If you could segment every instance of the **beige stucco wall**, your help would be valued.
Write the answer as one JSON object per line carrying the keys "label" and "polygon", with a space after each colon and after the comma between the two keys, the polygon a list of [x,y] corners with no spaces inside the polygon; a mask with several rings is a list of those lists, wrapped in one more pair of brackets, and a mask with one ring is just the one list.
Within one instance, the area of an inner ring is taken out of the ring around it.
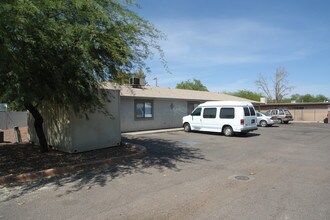
{"label": "beige stucco wall", "polygon": [[134,106],[134,98],[121,97],[121,131],[124,132],[144,130],[159,129],[167,128],[182,127],[182,117],[187,115],[187,101],[183,100],[158,99],[147,99],[153,101],[153,119],[135,119]]}
{"label": "beige stucco wall", "polygon": [[[79,152],[102,148],[119,145],[121,141],[120,122],[120,113],[119,108],[120,102],[119,91],[110,91],[109,99],[112,101],[105,106],[109,112],[109,115],[105,115],[101,112],[88,113],[88,119],[85,117],[79,117],[73,114],[68,114],[59,108],[54,108],[41,111],[44,118],[44,131],[49,145],[53,146],[56,149],[68,152]],[[28,122],[30,140],[38,144],[38,139],[35,132],[33,124],[33,119],[30,114]]]}
{"label": "beige stucco wall", "polygon": [[327,116],[327,110],[325,109],[291,109],[289,110],[293,116],[295,121],[314,121],[323,122],[323,121]]}

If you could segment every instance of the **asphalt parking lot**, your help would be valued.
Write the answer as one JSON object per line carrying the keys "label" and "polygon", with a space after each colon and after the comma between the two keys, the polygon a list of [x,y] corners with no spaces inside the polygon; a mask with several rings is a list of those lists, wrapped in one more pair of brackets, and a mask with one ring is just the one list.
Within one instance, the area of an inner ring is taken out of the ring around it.
{"label": "asphalt parking lot", "polygon": [[261,128],[245,136],[226,137],[215,133],[186,133],[182,131],[133,135],[124,135],[124,140],[145,146],[148,152],[145,157],[137,161],[97,173],[85,173],[81,180],[59,179],[25,189],[21,187],[1,189],[8,198],[0,202],[0,219],[39,219],[43,218],[76,219],[217,219],[330,219],[330,126],[326,124],[308,124],[292,123],[292,124]]}

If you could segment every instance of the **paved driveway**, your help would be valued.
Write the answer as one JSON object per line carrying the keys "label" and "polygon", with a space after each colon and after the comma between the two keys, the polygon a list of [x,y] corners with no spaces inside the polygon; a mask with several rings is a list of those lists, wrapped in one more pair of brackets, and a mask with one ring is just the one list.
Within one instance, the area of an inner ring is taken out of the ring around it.
{"label": "paved driveway", "polygon": [[136,136],[126,135],[125,140],[147,146],[148,154],[141,160],[119,165],[110,169],[80,174],[74,178],[70,177],[35,183],[29,186],[8,187],[0,189],[0,219],[144,219],[330,219],[330,126],[326,124],[302,124],[298,123],[260,129],[243,137],[225,137],[221,135],[208,133],[186,133],[182,131],[176,132],[138,135]]}

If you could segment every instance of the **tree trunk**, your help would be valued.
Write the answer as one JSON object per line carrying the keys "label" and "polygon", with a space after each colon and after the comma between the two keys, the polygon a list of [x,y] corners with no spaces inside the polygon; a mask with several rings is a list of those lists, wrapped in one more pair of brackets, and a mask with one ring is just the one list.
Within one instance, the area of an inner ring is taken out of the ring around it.
{"label": "tree trunk", "polygon": [[31,113],[34,118],[34,125],[37,136],[39,140],[40,148],[41,152],[48,152],[48,146],[47,142],[43,129],[43,118],[37,109],[30,103],[25,103],[24,105],[29,112]]}

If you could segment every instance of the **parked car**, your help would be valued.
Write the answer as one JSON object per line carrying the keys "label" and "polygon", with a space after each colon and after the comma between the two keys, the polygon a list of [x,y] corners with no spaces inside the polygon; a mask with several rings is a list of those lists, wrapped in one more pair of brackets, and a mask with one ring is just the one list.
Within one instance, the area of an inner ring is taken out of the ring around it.
{"label": "parked car", "polygon": [[277,123],[279,122],[277,122],[277,118],[276,116],[272,116],[267,113],[256,112],[257,118],[257,122],[258,126],[264,127],[269,126],[271,126]]}
{"label": "parked car", "polygon": [[272,116],[276,116],[277,118],[278,123],[283,123],[287,124],[290,122],[288,121],[293,121],[293,119],[292,114],[288,111],[290,110],[284,109],[270,109],[272,110],[268,110],[266,113]]}
{"label": "parked car", "polygon": [[239,133],[244,134],[257,129],[257,119],[253,105],[249,102],[229,101],[209,101],[202,104],[198,105],[190,115],[183,117],[182,122],[185,131],[188,132],[192,130],[201,131],[216,132],[220,132],[227,136],[231,136],[235,133]]}

